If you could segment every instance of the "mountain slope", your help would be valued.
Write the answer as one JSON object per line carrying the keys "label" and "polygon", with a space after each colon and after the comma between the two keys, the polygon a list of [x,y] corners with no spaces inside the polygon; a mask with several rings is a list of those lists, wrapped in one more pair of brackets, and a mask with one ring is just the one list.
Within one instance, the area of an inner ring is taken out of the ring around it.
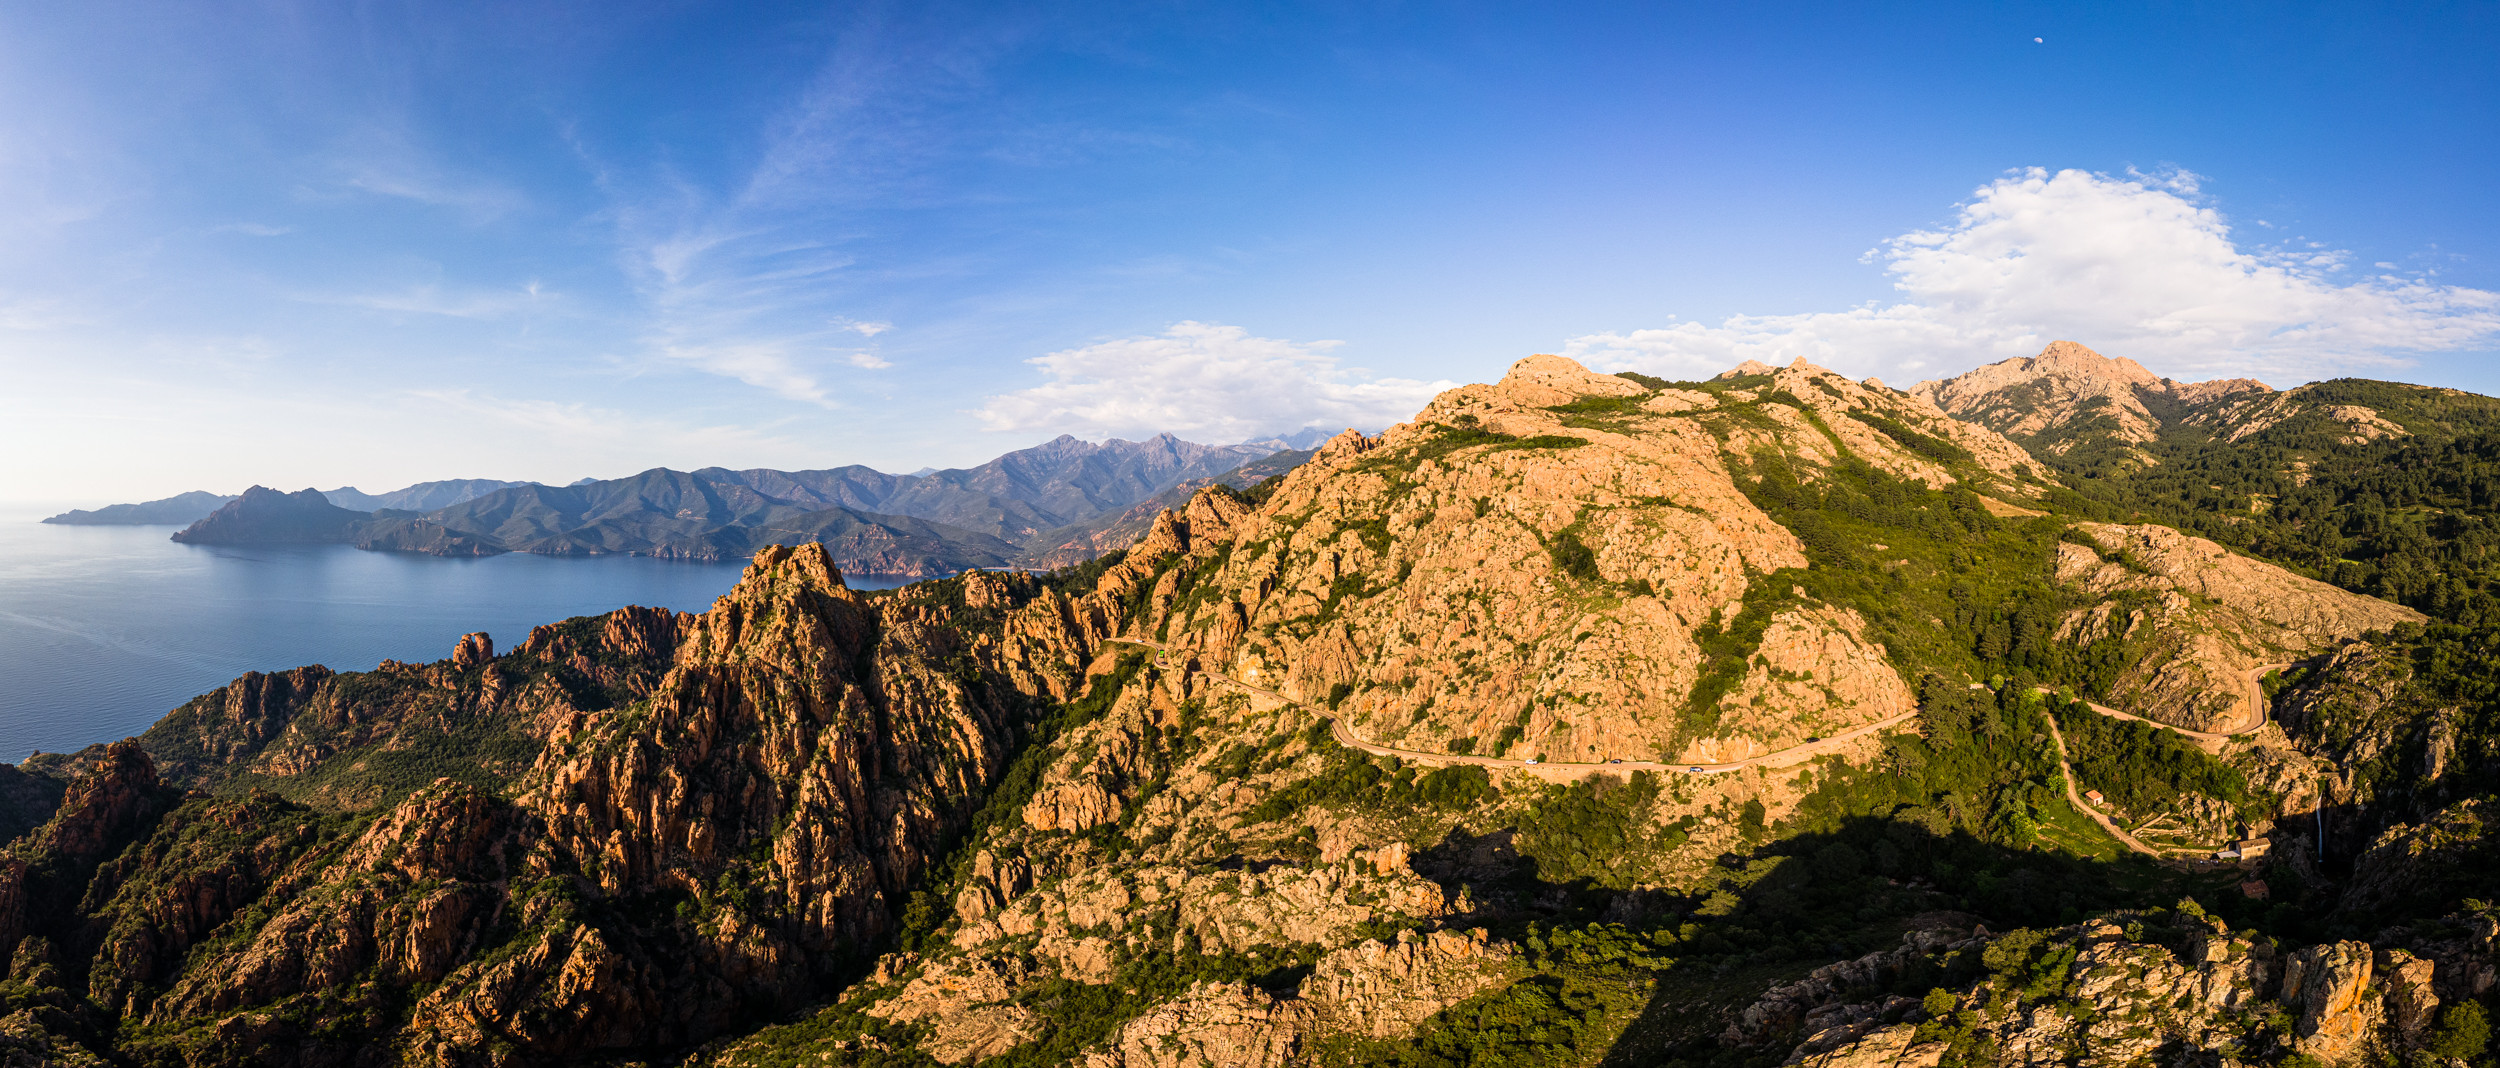
{"label": "mountain slope", "polygon": [[1198,445],[1164,434],[1140,443],[1116,439],[1096,444],[1065,435],[1036,447],[1010,452],[975,468],[931,471],[921,475],[893,476],[856,466],[820,471],[727,470],[710,467],[694,473],[708,480],[738,484],[778,499],[922,518],[980,532],[1021,545],[1044,533],[1136,505],[1180,483],[1222,475],[1273,451],[1263,447]]}
{"label": "mountain slope", "polygon": [[[1257,493],[1202,487],[1124,550],[1046,575],[974,573],[871,594],[846,590],[823,547],[764,549],[734,592],[699,617],[637,609],[545,627],[502,656],[479,634],[436,664],[249,676],[180,708],[139,740],[29,765],[71,782],[51,820],[0,855],[0,938],[13,962],[5,1048],[169,1064],[1146,1065],[1992,1063],[2018,1054],[2118,1068],[2156,1053],[2275,1066],[2296,1053],[2356,1067],[2440,1051],[2441,1026],[2499,961],[2479,897],[2500,682],[2467,633],[2172,531],[2069,512],[2053,466],[1915,396],[1799,364],[1686,384],[1591,373],[1566,359],[1530,357],[1498,383],[1457,388],[1377,438],[1345,433]],[[2163,671],[2256,655],[2302,659],[2290,674],[2248,680],[2271,713],[2260,730],[2201,740],[2097,710],[2179,716]],[[678,474],[614,509],[774,507]]]}
{"label": "mountain slope", "polygon": [[207,516],[171,536],[173,541],[200,544],[279,544],[334,543],[346,540],[368,514],[337,507],[317,490],[307,489],[290,494],[255,485]]}
{"label": "mountain slope", "polygon": [[1114,546],[1088,534],[1179,484],[1205,485],[1271,452],[1256,446],[1212,447],[1183,442],[1167,434],[1142,442],[1090,443],[1066,436],[974,468],[896,477],[858,466],[818,471],[656,469],[623,479],[587,480],[563,487],[470,480],[422,484],[377,497],[336,490],[331,496],[374,504],[378,512],[347,517],[259,497],[214,522],[204,519],[176,539],[204,543],[280,540],[345,542],[369,549],[453,555],[622,553],[698,559],[737,559],[766,544],[811,541],[833,546],[839,565],[856,572],[922,576],[972,568],[1089,557]]}
{"label": "mountain slope", "polygon": [[1953,416],[1989,427],[2061,466],[2103,465],[2122,458],[2146,463],[2150,456],[2141,449],[2172,427],[2189,424],[2245,428],[2256,409],[2271,411],[2281,397],[2262,383],[2245,378],[2183,384],[2155,375],[2130,359],[2105,357],[2075,342],[2056,341],[2037,356],[2011,359],[1979,368],[1948,380],[1921,382],[1910,390]]}
{"label": "mountain slope", "polygon": [[[740,586],[702,617],[634,609],[539,630],[502,658],[475,634],[446,662],[341,676],[316,669],[246,679],[184,707],[140,740],[61,760],[78,781],[54,818],[0,861],[0,943],[24,953],[27,933],[69,955],[45,983],[68,984],[138,1029],[123,1048],[132,1057],[194,1063],[328,1063],[356,1045],[416,1063],[552,1062],[616,1051],[685,1045],[820,989],[891,929],[900,898],[967,818],[1033,720],[1035,698],[1068,695],[1097,613],[1030,579],[975,577],[957,582],[976,604],[859,595],[845,589],[820,545],[761,553]],[[158,766],[212,793],[184,796],[158,784]],[[75,1016],[45,1026],[103,1042]],[[46,895],[48,912],[15,910],[29,891]],[[126,846],[133,851],[119,866],[94,867]]]}
{"label": "mountain slope", "polygon": [[456,479],[418,483],[381,494],[366,494],[350,486],[323,492],[333,504],[353,510],[370,512],[385,509],[412,511],[431,511],[460,503],[497,490],[531,483],[487,479]]}
{"label": "mountain slope", "polygon": [[844,565],[861,572],[919,575],[1006,564],[1015,548],[993,537],[909,517],[872,515],[837,507],[811,508],[764,495],[741,484],[659,469],[635,476],[574,487],[523,486],[506,489],[421,516],[377,516],[352,536],[358,547],[466,555],[514,551],[564,555],[614,553],[720,560],[748,555],[767,543],[823,542],[835,550]]}

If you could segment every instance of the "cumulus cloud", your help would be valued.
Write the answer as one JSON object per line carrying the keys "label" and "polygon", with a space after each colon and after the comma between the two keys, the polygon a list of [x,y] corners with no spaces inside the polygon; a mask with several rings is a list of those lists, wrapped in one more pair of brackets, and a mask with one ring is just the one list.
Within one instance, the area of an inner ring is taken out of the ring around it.
{"label": "cumulus cloud", "polygon": [[1679,378],[1713,373],[1749,358],[1778,363],[1798,357],[1859,372],[1929,377],[2039,350],[2049,340],[2074,339],[2109,354],[2130,356],[2176,378],[2239,375],[2299,380],[2348,369],[2402,365],[2406,354],[2488,345],[2500,338],[2500,293],[2437,284],[2430,275],[2355,272],[2348,254],[2308,242],[2243,249],[2223,216],[2201,197],[2194,175],[2143,176],[2029,169],[1981,187],[1948,227],[1902,234],[1875,250],[1905,300],[1829,312],[1735,318],[1573,338],[1564,353],[1609,370],[1638,370]]}
{"label": "cumulus cloud", "polygon": [[1365,377],[1341,366],[1329,353],[1339,342],[1304,342],[1254,337],[1241,327],[1190,321],[1179,323],[1159,335],[1123,339],[1051,353],[1028,361],[1051,379],[1044,385],[993,397],[972,413],[993,431],[1062,431],[1086,437],[1141,436],[1166,431],[1204,441],[1232,441],[1308,428],[1379,427],[1405,419],[1453,383]]}

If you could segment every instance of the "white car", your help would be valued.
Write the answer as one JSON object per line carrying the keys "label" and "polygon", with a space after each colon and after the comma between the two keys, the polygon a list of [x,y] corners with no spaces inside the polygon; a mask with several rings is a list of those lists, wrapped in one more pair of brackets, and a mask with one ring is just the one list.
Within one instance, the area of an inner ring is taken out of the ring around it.
{"label": "white car", "polygon": [[1524,764],[1529,765],[1534,765],[1540,762],[1536,759],[1531,758],[1524,760]]}

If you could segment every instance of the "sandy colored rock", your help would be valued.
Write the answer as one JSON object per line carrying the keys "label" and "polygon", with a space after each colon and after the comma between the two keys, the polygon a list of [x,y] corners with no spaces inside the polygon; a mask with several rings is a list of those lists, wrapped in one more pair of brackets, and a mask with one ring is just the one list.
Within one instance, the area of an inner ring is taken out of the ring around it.
{"label": "sandy colored rock", "polygon": [[2262,383],[2244,378],[2185,384],[2158,376],[2129,358],[2104,356],[2076,342],[2053,341],[2037,355],[1991,363],[1947,380],[1920,382],[1908,390],[1956,418],[1980,424],[2018,441],[2037,443],[2053,454],[2062,454],[2092,435],[2104,435],[2129,449],[2140,463],[2152,458],[2137,447],[2152,442],[2166,425],[2155,409],[2228,410],[2246,416],[2251,403],[2270,403],[2281,396]]}
{"label": "sandy colored rock", "polygon": [[1299,996],[1316,1007],[1328,1030],[1379,1039],[1404,1037],[1419,1024],[1447,1007],[1501,983],[1509,954],[1477,930],[1467,932],[1439,931],[1420,937],[1410,935],[1391,941],[1367,941],[1324,955],[1299,988]]}
{"label": "sandy colored rock", "polygon": [[2371,985],[2374,953],[2369,943],[2348,941],[2308,947],[2292,954],[2285,965],[2282,1000],[2299,1013],[2295,1029],[2298,1050],[2333,1065],[2356,1064],[2367,1051],[2375,1030],[2382,1021],[2381,1006]]}
{"label": "sandy colored rock", "polygon": [[1246,983],[1200,983],[1182,995],[1124,1024],[1108,1046],[1087,1052],[1081,1063],[1087,1068],[1284,1068],[1302,1048],[1303,1036],[1308,1027],[1309,1007],[1279,998]]}
{"label": "sandy colored rock", "polygon": [[2234,553],[2217,544],[2164,527],[2082,523],[2075,526],[2099,548],[2064,542],[2058,548],[2056,576],[2061,585],[2098,598],[2150,594],[2150,605],[2121,614],[2115,599],[2068,613],[2061,634],[2069,640],[2148,633],[2153,645],[2112,687],[2113,702],[2151,718],[2200,731],[2229,732],[2245,728],[2260,696],[2248,670],[2303,658],[2365,633],[2425,618],[2412,609],[2343,590]]}

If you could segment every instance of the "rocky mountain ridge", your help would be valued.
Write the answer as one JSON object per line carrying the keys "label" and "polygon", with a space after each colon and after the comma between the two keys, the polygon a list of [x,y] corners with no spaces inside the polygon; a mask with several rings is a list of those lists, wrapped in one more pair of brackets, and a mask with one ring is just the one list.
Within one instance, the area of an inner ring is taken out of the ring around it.
{"label": "rocky mountain ridge", "polygon": [[[1096,445],[1067,435],[966,469],[926,469],[901,477],[858,465],[811,471],[701,469],[691,474],[707,482],[743,487],[795,505],[838,506],[860,512],[901,515],[984,531],[995,537],[1018,539],[1065,527],[1091,516],[1129,506],[1184,481],[1217,477],[1255,459],[1296,449],[1288,441],[1314,441],[1312,430],[1228,446],[1204,446],[1164,434],[1139,443],[1113,439]],[[373,495],[348,486],[321,492],[328,503],[354,511],[436,512],[501,490],[540,485],[534,482],[484,479],[428,481]],[[191,525],[237,496],[194,491],[155,501],[63,513],[43,521],[77,525]],[[583,478],[562,488],[575,489],[611,480]]]}
{"label": "rocky mountain ridge", "polygon": [[2105,356],[2072,341],[2054,341],[2038,355],[1998,361],[1947,379],[1920,382],[1910,390],[1956,418],[1988,426],[2063,469],[2098,474],[2114,465],[2147,466],[2164,462],[2152,445],[2174,434],[2235,444],[2284,426],[2321,431],[2341,444],[2362,444],[2412,434],[2404,421],[2365,403],[2351,403],[2337,381],[2280,391],[2247,377],[2187,383],[2156,375],[2131,359]]}
{"label": "rocky mountain ridge", "polygon": [[[13,945],[0,1048],[17,1057],[194,1065],[674,1063],[692,1065],[1751,1064],[1912,1059],[1928,1064],[2367,1063],[2463,1050],[2493,962],[2488,923],[2490,715],[2423,614],[2166,527],[2084,511],[2058,464],[1922,398],[1802,363],[1677,384],[1531,356],[1497,383],[1456,388],[1379,437],[1345,433],[1250,492],[1209,484],[1156,514],[1132,546],[1046,574],[972,573],[871,594],[848,589],[826,545],[763,548],[736,589],[701,616],[633,609],[541,627],[509,651],[471,634],[440,663],[250,675],[181,707],[136,741],[30,763],[26,775],[65,784],[56,810],[0,855],[0,936]],[[2248,683],[2265,725],[2206,744],[2143,720],[2218,727],[2217,680]],[[1506,766],[1368,755],[1339,733],[1429,756],[1502,756]],[[1684,766],[1806,748],[1813,758],[1691,773]],[[2089,804],[2162,854],[2131,853],[2076,807]]]}

